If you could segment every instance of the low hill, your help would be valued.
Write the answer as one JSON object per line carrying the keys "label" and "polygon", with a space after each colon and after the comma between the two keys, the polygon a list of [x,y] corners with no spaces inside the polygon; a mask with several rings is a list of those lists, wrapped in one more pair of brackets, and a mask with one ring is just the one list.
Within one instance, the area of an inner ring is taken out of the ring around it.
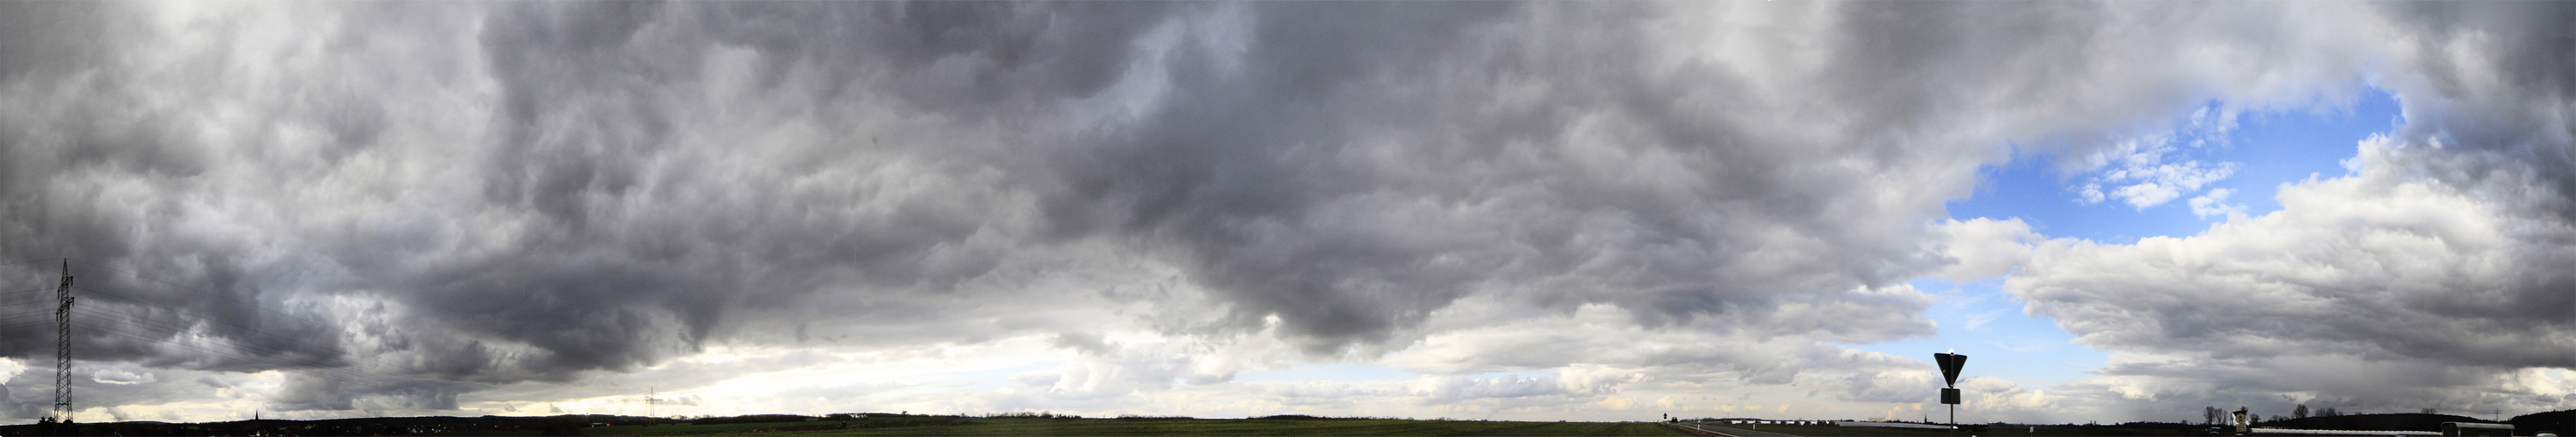
{"label": "low hill", "polygon": [[2449,422],[2496,423],[2491,421],[2456,415],[2412,413],[2392,413],[2388,414],[2367,414],[2309,417],[2266,422],[2265,426],[2283,428],[2308,429],[2377,431],[2440,431],[2440,423]]}
{"label": "low hill", "polygon": [[2561,434],[2568,434],[2576,431],[2576,410],[2556,411],[2530,414],[2515,417],[2507,421],[2516,427],[2516,435],[2535,435],[2541,432],[2551,432]]}

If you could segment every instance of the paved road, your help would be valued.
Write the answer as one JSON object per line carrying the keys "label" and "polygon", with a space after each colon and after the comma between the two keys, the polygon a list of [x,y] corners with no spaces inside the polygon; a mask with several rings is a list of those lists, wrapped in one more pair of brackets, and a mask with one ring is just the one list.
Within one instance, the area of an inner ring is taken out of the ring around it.
{"label": "paved road", "polygon": [[1761,431],[1725,426],[1711,425],[1689,422],[1678,422],[1677,425],[1730,437],[1799,437],[1793,435]]}

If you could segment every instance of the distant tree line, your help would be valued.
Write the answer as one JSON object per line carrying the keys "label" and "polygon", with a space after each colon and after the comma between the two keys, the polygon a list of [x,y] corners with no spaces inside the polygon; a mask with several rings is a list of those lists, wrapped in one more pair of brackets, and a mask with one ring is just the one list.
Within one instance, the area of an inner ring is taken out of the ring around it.
{"label": "distant tree line", "polygon": [[1033,412],[1027,411],[1015,411],[1017,412],[994,413],[989,413],[984,417],[991,418],[1043,418],[1054,419],[1058,418],[1069,419],[1080,419],[1082,416],[1070,414],[1061,414],[1044,411]]}
{"label": "distant tree line", "polygon": [[[2272,422],[2289,419],[2298,418],[2339,416],[2344,414],[2331,407],[2319,409],[2312,412],[2310,408],[2303,404],[2297,404],[2288,417],[2276,416],[2270,418]],[[2231,413],[2215,406],[2204,406],[2203,424],[2213,425],[2226,424],[2232,424],[2232,420],[2228,420]],[[2268,422],[2259,414],[2248,413],[2248,423],[2263,423]]]}

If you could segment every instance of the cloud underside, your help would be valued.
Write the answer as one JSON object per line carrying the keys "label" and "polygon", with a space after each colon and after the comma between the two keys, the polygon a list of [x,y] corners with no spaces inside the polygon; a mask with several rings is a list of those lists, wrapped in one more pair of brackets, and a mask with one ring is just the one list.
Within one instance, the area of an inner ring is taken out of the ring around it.
{"label": "cloud underside", "polygon": [[[2134,399],[2146,384],[2213,399],[2304,391],[2361,402],[2492,389],[2527,367],[2569,367],[2567,248],[2571,87],[2560,5],[2149,4],[680,3],[317,4],[207,11],[172,4],[0,4],[0,130],[0,258],[67,257],[186,286],[84,272],[84,286],[135,300],[100,299],[95,361],[146,364],[97,374],[98,384],[141,388],[149,367],[221,372],[367,370],[377,387],[284,379],[268,402],[315,410],[364,408],[369,390],[428,394],[412,406],[453,407],[460,392],[642,372],[714,348],[807,346],[867,350],[979,344],[1038,335],[1078,367],[1023,377],[1025,402],[1074,402],[1224,383],[1243,370],[1305,360],[1382,362],[1435,377],[1401,390],[1421,402],[1543,393],[1594,399],[1625,385],[1725,378],[1758,384],[1807,384],[1848,402],[1912,402],[1913,362],[1834,346],[1932,336],[1931,297],[1903,284],[1916,277],[2009,278],[2006,288],[2091,346],[2143,358],[2101,370],[2100,400]],[[1945,222],[1944,202],[1972,195],[1979,168],[2033,153],[2105,157],[2107,194],[2142,209],[2180,199],[2233,170],[2224,163],[2169,162],[2133,141],[2214,100],[2233,113],[2345,106],[2368,86],[2390,90],[2407,110],[2402,128],[2357,148],[2353,174],[2284,188],[2280,213],[2237,218],[2214,190],[2188,203],[2230,220],[2199,236],[2117,245],[2041,238],[2016,221]],[[2310,365],[2477,368],[2400,393],[2270,378]],[[2065,409],[2046,394],[1992,380],[1999,405]],[[50,264],[8,266],[9,291],[50,285]],[[1552,371],[1551,379],[1457,379],[1474,373]],[[25,340],[0,345],[22,360],[51,352]],[[50,338],[39,325],[0,325],[10,338]],[[2556,386],[2532,386],[2516,405],[2540,405]]]}
{"label": "cloud underside", "polygon": [[[2566,153],[2571,143],[2569,70],[2576,62],[2561,46],[2562,36],[2524,29],[2562,28],[2570,19],[2562,6],[2524,8],[2403,7],[2389,9],[2379,61],[2408,67],[2369,73],[2377,85],[2397,91],[2406,120],[2395,130],[2359,143],[2343,177],[2284,183],[2278,197],[2282,210],[2258,217],[2233,217],[2196,236],[2147,239],[2126,246],[2064,239],[2040,244],[2004,287],[2027,302],[2030,313],[2054,318],[2084,345],[2115,352],[2114,359],[2086,389],[2110,398],[2173,403],[2258,402],[2279,411],[2294,403],[2338,405],[2349,411],[2411,411],[2422,408],[2528,411],[2567,409],[2574,384],[2544,369],[2576,368],[2575,284],[2567,268],[2572,215]],[[2229,210],[2209,206],[2229,193],[2212,190],[2213,201],[2192,200],[2197,214],[2225,214]]]}

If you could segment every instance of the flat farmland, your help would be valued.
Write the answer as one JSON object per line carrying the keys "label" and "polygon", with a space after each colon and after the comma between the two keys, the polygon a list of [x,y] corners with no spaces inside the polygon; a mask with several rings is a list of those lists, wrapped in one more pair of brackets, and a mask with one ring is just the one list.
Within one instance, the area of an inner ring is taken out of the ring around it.
{"label": "flat farmland", "polygon": [[1901,428],[1826,426],[1822,425],[1729,425],[1705,424],[1709,428],[1723,433],[1728,428],[1807,437],[1875,436],[1947,437],[1952,436],[1965,437],[1971,434],[1967,432],[1955,432],[1948,430]]}
{"label": "flat farmland", "polygon": [[2193,435],[2186,429],[2137,428],[2107,426],[1995,426],[1985,433],[1931,429],[1854,427],[1822,425],[1724,425],[1709,424],[1708,427],[1724,432],[1722,428],[1749,429],[1772,433],[1809,437],[1874,436],[1923,437],[1967,437],[1973,435],[1988,437],[2091,436],[2178,436]]}
{"label": "flat farmland", "polygon": [[962,425],[853,429],[795,430],[778,429],[745,431],[765,435],[893,435],[916,436],[1014,436],[1037,435],[1064,436],[1124,435],[1316,435],[1367,436],[1686,436],[1690,434],[1654,423],[1640,422],[1533,422],[1344,419],[1290,420],[1251,419],[1128,420],[1124,419],[1013,419],[969,419]]}

